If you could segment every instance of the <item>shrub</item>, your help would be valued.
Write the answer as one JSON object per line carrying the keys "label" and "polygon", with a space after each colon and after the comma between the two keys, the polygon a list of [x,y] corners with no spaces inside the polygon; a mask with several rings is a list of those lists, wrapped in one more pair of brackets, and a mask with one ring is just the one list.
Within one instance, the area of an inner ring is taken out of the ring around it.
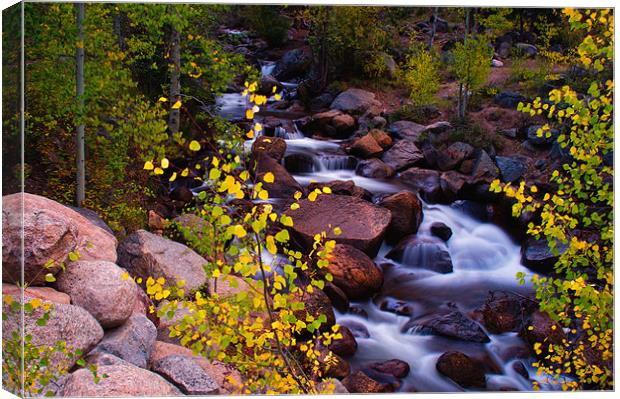
{"label": "shrub", "polygon": [[423,106],[435,103],[435,95],[439,87],[439,65],[435,57],[428,51],[418,46],[412,46],[402,67],[402,78],[404,82],[410,90],[410,98],[416,106]]}

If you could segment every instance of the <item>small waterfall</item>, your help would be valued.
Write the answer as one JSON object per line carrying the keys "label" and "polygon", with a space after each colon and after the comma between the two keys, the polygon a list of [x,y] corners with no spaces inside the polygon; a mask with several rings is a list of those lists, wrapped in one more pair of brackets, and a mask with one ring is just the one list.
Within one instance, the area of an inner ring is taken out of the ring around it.
{"label": "small waterfall", "polygon": [[345,155],[323,155],[314,158],[315,164],[315,171],[322,171],[345,170],[354,170],[357,164],[357,162],[355,158]]}
{"label": "small waterfall", "polygon": [[272,61],[265,61],[265,63],[261,65],[261,72],[262,76],[270,76],[275,68],[276,64],[276,62]]}
{"label": "small waterfall", "polygon": [[292,131],[288,131],[283,128],[279,126],[274,128],[274,136],[282,138],[286,140],[297,140],[305,138],[305,136],[296,128]]}

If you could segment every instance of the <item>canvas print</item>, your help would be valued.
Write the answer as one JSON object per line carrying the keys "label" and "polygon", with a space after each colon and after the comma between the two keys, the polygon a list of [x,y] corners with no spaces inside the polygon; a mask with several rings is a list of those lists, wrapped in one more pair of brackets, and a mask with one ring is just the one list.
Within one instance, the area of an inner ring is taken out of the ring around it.
{"label": "canvas print", "polygon": [[614,390],[613,165],[614,9],[265,4],[23,2],[2,11],[2,389],[20,397],[58,396],[63,397],[383,393]]}

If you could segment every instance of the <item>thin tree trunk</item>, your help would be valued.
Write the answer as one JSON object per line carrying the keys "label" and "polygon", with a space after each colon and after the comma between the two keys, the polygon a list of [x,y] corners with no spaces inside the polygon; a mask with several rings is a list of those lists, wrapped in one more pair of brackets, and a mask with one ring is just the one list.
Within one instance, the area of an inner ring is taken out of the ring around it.
{"label": "thin tree trunk", "polygon": [[85,132],[85,128],[83,120],[84,108],[84,29],[85,7],[84,3],[76,3],[77,18],[78,38],[76,49],[76,98],[78,106],[78,111],[77,115],[79,122],[76,133],[77,149],[77,170],[76,193],[76,206],[81,207],[85,199]]}
{"label": "thin tree trunk", "polygon": [[433,21],[432,26],[431,33],[428,46],[429,52],[432,48],[433,44],[436,33],[436,28],[438,15],[438,11],[439,7],[435,7],[434,9],[433,16]]}
{"label": "thin tree trunk", "polygon": [[[181,99],[180,95],[181,91],[180,76],[181,50],[180,41],[180,35],[176,28],[172,26],[170,39],[171,47],[171,56],[173,65],[170,81],[170,102],[171,106]],[[171,108],[169,115],[169,129],[171,134],[179,133],[180,127],[180,108]]]}
{"label": "thin tree trunk", "polygon": [[[467,101],[467,97],[469,88],[468,85],[461,82],[459,86],[459,100],[458,115],[461,120],[465,118],[466,107]],[[466,7],[465,16],[465,23],[464,46],[468,45],[467,44],[469,32],[470,14],[470,9]],[[469,72],[467,71],[465,76],[469,76]]]}

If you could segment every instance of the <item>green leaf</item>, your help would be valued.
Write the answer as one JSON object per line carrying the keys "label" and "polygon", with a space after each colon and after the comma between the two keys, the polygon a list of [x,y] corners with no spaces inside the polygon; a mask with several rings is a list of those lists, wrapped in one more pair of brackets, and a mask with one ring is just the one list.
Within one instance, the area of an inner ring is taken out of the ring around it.
{"label": "green leaf", "polygon": [[56,280],[55,276],[51,273],[47,273],[45,276],[45,281],[51,283],[56,281]]}
{"label": "green leaf", "polygon": [[285,243],[289,241],[290,238],[289,233],[287,230],[281,230],[275,235],[275,239],[279,242],[281,243]]}

